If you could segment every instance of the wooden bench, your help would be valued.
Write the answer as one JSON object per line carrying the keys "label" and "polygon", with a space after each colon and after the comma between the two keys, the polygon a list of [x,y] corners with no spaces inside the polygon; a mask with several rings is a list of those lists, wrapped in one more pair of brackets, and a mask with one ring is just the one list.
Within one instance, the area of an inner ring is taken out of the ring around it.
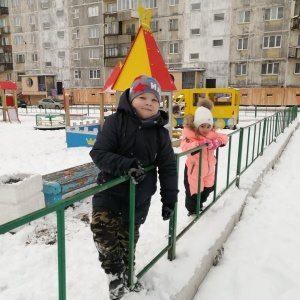
{"label": "wooden bench", "polygon": [[97,176],[99,172],[99,170],[94,163],[89,163],[80,165],[67,169],[62,170],[42,176],[43,184],[43,191],[45,199],[46,205],[53,204],[63,200],[65,198],[86,189],[96,185]]}

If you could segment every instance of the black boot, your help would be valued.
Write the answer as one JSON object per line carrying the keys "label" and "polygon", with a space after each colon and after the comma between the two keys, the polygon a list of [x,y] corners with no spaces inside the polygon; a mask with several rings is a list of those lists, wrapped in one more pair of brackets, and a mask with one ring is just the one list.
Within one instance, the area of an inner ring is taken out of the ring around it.
{"label": "black boot", "polygon": [[[130,291],[139,292],[143,289],[144,289],[143,285],[138,281],[136,281],[129,289]],[[128,281],[128,269],[126,268],[123,274],[124,274],[124,280],[127,287]]]}
{"label": "black boot", "polygon": [[123,275],[123,273],[119,274],[109,274],[110,281],[109,286],[109,291],[110,299],[113,300],[118,300],[122,298],[126,292],[127,290],[125,281]]}

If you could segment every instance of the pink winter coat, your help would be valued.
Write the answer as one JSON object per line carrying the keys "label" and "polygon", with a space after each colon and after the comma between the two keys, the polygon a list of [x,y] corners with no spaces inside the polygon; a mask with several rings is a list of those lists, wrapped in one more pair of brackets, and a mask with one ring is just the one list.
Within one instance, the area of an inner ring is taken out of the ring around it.
{"label": "pink winter coat", "polygon": [[[228,144],[228,136],[224,134],[218,133],[213,130],[212,129],[206,137],[200,136],[196,136],[194,132],[190,129],[185,127],[182,132],[182,137],[181,146],[182,152],[187,151],[199,146],[199,142],[201,143],[205,139],[215,139],[217,138],[221,140],[223,145]],[[214,150],[210,150],[205,147],[202,151],[202,170],[201,187],[201,191],[203,191],[204,187],[210,187],[214,185],[214,172],[216,161]],[[197,194],[198,188],[198,177],[199,157],[199,153],[194,155],[188,154],[187,157],[186,164],[188,171],[188,180],[190,188],[190,195]]]}

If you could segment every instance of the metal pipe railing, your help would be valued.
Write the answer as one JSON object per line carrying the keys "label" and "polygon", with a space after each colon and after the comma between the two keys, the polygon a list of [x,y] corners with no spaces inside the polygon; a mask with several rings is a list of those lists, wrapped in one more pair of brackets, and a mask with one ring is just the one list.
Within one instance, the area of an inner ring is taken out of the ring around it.
{"label": "metal pipe railing", "polygon": [[[176,256],[176,243],[203,215],[221,196],[234,182],[239,188],[240,176],[260,155],[263,155],[264,147],[268,146],[272,141],[275,141],[277,136],[284,131],[285,127],[297,117],[298,109],[296,106],[277,112],[273,115],[246,127],[229,134],[229,140],[225,186],[221,188],[217,195],[218,185],[218,162],[215,169],[215,186],[213,202],[209,205],[200,213],[200,183],[198,184],[197,211],[195,218],[177,235],[177,204],[173,216],[169,222],[169,232],[168,245],[161,250],[136,276],[139,280],[164,254],[168,253],[168,259],[173,260]],[[65,208],[75,203],[123,182],[129,180],[129,176],[125,175],[110,181],[102,185],[90,188],[68,198],[61,202],[49,206],[4,224],[0,226],[0,234],[4,234],[16,228],[54,212],[57,214],[57,236],[58,270],[58,288],[59,300],[66,300],[66,294],[65,233]],[[132,286],[134,278],[134,230],[135,200],[135,185],[130,181],[130,211],[129,238],[129,273],[128,286]],[[232,156],[232,137],[238,134],[238,149],[236,173],[234,178],[230,181]],[[180,159],[190,153],[199,152],[199,182],[201,177],[202,163],[202,149],[206,146],[200,146],[191,150],[181,153],[175,154],[176,158],[177,168],[179,172]],[[274,122],[274,130],[267,129],[271,122]],[[144,169],[147,172],[156,166],[151,166]],[[251,148],[251,130],[253,133],[253,144]],[[246,143],[244,139],[246,129],[248,132]],[[219,157],[219,148],[216,152],[217,159]],[[259,127],[258,138],[256,133],[258,125]],[[246,152],[243,148],[244,141],[246,145]],[[251,162],[249,164],[249,156],[252,154]],[[257,149],[255,151],[255,145],[257,145]]]}

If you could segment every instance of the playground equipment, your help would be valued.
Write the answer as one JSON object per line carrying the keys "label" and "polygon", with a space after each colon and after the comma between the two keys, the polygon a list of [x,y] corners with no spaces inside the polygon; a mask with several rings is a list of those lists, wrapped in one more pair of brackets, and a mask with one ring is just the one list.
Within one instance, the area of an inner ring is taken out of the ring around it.
{"label": "playground equipment", "polygon": [[[7,118],[10,123],[15,122],[21,123],[18,116],[18,108],[16,91],[17,89],[15,82],[1,81],[0,84],[1,96],[3,108],[3,121],[7,121]],[[13,94],[12,95],[6,94],[6,90],[12,90]]]}
{"label": "playground equipment", "polygon": [[239,118],[240,93],[239,89],[229,88],[205,88],[201,89],[184,89],[175,94],[173,98],[173,127],[183,127],[183,119],[186,115],[190,114],[194,114],[198,106],[198,101],[201,99],[210,99],[214,104],[214,108],[212,111],[216,128],[224,129],[222,128],[236,129]]}
{"label": "playground equipment", "polygon": [[81,147],[83,146],[88,147],[92,147],[96,141],[96,137],[101,127],[99,123],[98,124],[95,120],[91,122],[87,121],[85,123],[81,122],[80,121],[80,125],[74,124],[71,126],[66,126],[66,134],[67,146],[70,147]]}
{"label": "playground equipment", "polygon": [[64,129],[66,124],[65,121],[65,115],[63,114],[37,114],[36,117],[36,126],[34,127],[35,129],[46,130],[51,130]]}

